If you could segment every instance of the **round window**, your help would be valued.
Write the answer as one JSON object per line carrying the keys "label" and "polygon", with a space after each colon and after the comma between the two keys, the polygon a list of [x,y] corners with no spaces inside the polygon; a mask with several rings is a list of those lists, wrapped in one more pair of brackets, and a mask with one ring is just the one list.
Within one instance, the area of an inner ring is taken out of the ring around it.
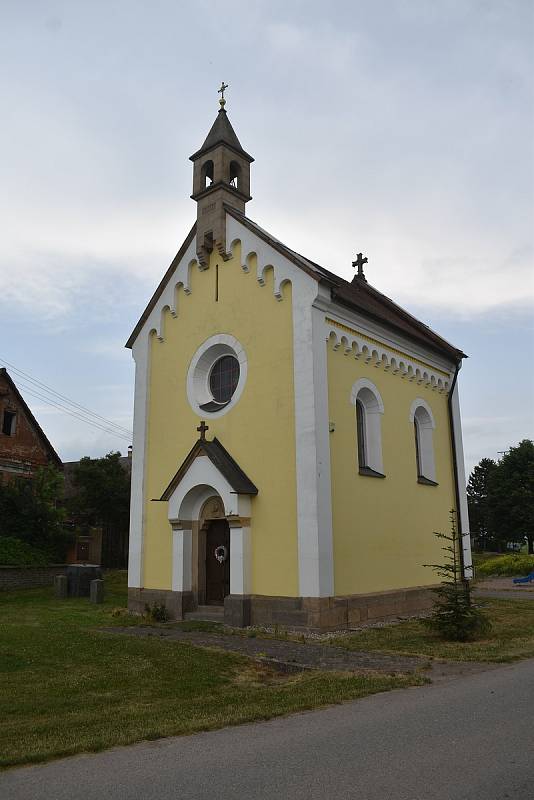
{"label": "round window", "polygon": [[225,404],[230,401],[238,385],[240,372],[240,367],[237,358],[231,355],[226,355],[217,360],[213,366],[210,373],[209,380],[210,391],[215,402]]}
{"label": "round window", "polygon": [[190,363],[187,378],[187,395],[192,408],[198,415],[221,415],[227,413],[238,401],[243,391],[247,374],[247,359],[241,344],[233,336],[226,334],[216,334],[204,342],[197,350]]}

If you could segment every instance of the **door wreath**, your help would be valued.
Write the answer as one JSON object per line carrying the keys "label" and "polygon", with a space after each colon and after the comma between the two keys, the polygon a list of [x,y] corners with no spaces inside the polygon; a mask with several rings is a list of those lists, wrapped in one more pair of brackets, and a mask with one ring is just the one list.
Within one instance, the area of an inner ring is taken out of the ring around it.
{"label": "door wreath", "polygon": [[222,564],[227,560],[228,552],[226,546],[220,545],[215,548],[214,553],[215,559],[220,563],[218,564]]}

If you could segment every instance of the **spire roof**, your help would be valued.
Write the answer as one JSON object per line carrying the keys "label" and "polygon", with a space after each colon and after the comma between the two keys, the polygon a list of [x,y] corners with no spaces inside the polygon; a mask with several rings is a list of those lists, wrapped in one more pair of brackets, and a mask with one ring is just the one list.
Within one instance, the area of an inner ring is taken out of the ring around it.
{"label": "spire roof", "polygon": [[190,157],[190,160],[194,161],[201,155],[217,146],[222,144],[239,153],[250,162],[254,160],[242,147],[224,108],[222,106],[201,148]]}

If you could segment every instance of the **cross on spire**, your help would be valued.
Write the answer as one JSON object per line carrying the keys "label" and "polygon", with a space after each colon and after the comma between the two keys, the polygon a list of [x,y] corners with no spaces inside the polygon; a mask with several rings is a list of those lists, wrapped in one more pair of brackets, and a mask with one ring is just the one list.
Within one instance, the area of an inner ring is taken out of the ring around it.
{"label": "cross on spire", "polygon": [[200,434],[200,440],[204,441],[206,437],[205,436],[206,431],[209,430],[209,426],[206,425],[205,421],[201,421],[200,426],[196,429]]}
{"label": "cross on spire", "polygon": [[368,263],[368,258],[363,256],[361,252],[357,254],[357,259],[352,262],[352,267],[357,268],[357,272],[356,277],[366,282],[366,279],[363,270],[363,265]]}
{"label": "cross on spire", "polygon": [[226,102],[225,98],[224,97],[224,92],[228,87],[229,89],[228,84],[225,84],[222,80],[221,86],[217,92],[221,94],[221,98],[219,101],[221,108],[222,109],[223,109]]}

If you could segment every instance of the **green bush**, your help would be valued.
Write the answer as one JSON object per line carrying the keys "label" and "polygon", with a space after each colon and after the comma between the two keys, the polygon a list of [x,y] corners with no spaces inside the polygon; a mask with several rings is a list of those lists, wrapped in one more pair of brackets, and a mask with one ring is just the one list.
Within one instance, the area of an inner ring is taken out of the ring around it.
{"label": "green bush", "polygon": [[0,536],[0,565],[9,566],[44,566],[50,563],[50,558],[46,553],[31,546],[27,543],[13,537]]}
{"label": "green bush", "polygon": [[168,612],[164,603],[154,602],[151,606],[147,603],[145,606],[145,613],[152,621],[157,622],[165,623],[169,620],[169,616]]}
{"label": "green bush", "polygon": [[534,556],[530,555],[514,554],[502,555],[491,558],[476,567],[476,577],[499,576],[512,576],[527,575],[534,570]]}

